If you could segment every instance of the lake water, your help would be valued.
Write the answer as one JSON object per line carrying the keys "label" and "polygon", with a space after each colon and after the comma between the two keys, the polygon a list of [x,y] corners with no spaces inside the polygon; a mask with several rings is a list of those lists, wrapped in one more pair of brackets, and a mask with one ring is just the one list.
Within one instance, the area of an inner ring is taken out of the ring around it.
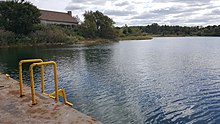
{"label": "lake water", "polygon": [[[74,103],[74,108],[86,114],[96,118],[106,124],[136,124],[159,123],[165,124],[174,123],[197,123],[202,124],[213,123],[220,124],[220,38],[216,37],[185,37],[181,38],[156,38],[146,41],[132,41],[101,45],[86,46],[82,45],[77,45],[62,47],[54,47],[32,48],[27,47],[21,48],[0,48],[0,72],[9,73],[13,78],[18,79],[18,63],[20,59],[35,58],[41,58],[45,61],[53,60],[57,62],[59,79],[59,87],[64,87],[70,102]],[[53,77],[52,66],[45,66],[45,80],[47,92],[53,92]],[[35,69],[36,90],[40,91],[39,69]],[[24,71],[26,83],[29,85],[28,64]]]}

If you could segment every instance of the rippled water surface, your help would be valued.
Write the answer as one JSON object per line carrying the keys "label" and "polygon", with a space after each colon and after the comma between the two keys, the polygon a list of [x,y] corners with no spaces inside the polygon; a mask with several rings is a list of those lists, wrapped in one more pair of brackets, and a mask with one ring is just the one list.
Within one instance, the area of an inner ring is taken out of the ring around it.
{"label": "rippled water surface", "polygon": [[[137,41],[121,42],[112,44],[91,46],[77,45],[65,47],[23,48],[0,48],[0,72],[9,73],[14,78],[18,79],[18,61],[22,59],[33,58],[41,58],[46,61],[51,60],[56,61],[58,65],[59,83],[59,87],[65,87],[69,101],[74,103],[74,108],[84,113],[94,117],[106,124],[136,124],[159,123],[165,124],[168,123],[197,123],[202,124],[213,123],[220,124],[220,38],[214,37],[186,37],[182,38],[157,38],[147,41]],[[53,74],[51,66],[46,66],[45,69],[46,92],[53,92]],[[35,70],[36,89],[40,91],[39,69]],[[29,84],[29,77],[25,75],[26,84]],[[28,64],[25,68],[24,73],[27,74]]]}

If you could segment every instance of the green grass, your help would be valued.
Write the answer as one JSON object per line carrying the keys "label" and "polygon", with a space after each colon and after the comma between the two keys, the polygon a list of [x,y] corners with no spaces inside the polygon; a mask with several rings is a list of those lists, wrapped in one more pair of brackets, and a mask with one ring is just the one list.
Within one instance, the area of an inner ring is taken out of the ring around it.
{"label": "green grass", "polygon": [[117,39],[122,40],[149,40],[153,38],[150,36],[126,36],[124,37],[120,37]]}

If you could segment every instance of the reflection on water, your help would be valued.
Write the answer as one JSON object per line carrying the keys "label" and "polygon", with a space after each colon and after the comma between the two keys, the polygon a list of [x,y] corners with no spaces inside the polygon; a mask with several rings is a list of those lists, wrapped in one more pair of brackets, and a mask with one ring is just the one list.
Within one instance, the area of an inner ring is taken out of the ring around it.
{"label": "reflection on water", "polygon": [[[56,61],[58,66],[59,83],[59,87],[65,87],[69,101],[75,104],[74,108],[80,111],[96,118],[107,124],[123,124],[132,123],[136,124],[153,123],[216,123],[220,122],[220,51],[220,38],[206,37],[194,37],[186,38],[155,38],[149,41],[137,41],[121,42],[113,44],[92,46],[76,45],[72,46],[41,48],[5,48],[0,49],[0,72],[9,73],[14,78],[18,79],[18,63],[20,59],[35,58],[41,58],[46,61],[51,60]],[[45,74],[46,92],[53,92],[53,74],[51,66],[47,66]],[[36,89],[40,92],[40,85],[39,74],[35,73]],[[28,75],[28,65],[26,65],[24,73]],[[25,78],[27,84],[29,85],[29,78],[27,75]],[[40,71],[36,67],[35,72]]]}

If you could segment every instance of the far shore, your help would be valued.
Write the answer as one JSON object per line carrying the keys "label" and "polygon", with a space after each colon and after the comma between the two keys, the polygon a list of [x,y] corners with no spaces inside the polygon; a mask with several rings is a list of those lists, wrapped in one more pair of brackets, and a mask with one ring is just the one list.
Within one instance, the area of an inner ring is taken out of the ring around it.
{"label": "far shore", "polygon": [[116,39],[87,39],[74,42],[70,43],[33,43],[35,44],[27,43],[22,43],[6,45],[0,45],[0,48],[18,47],[41,47],[58,46],[62,46],[78,44],[89,45],[106,44],[110,43],[114,43],[119,41],[123,41],[138,40],[150,40],[154,38],[165,37],[208,37],[206,36],[174,36],[168,35],[170,36],[153,35],[152,36],[148,35],[150,36],[130,36],[120,37]]}
{"label": "far shore", "polygon": [[121,37],[117,38],[121,41],[128,40],[150,40],[154,38],[151,36],[126,36],[125,37]]}
{"label": "far shore", "polygon": [[132,40],[149,40],[153,38],[149,36],[127,36],[125,37],[120,37],[116,39],[90,39],[82,40],[70,43],[33,43],[35,44],[27,43],[20,43],[16,44],[4,45],[0,45],[0,48],[17,47],[33,47],[50,46],[59,46],[68,45],[77,44],[94,45],[99,44],[114,43],[119,41]]}
{"label": "far shore", "polygon": [[0,48],[4,48],[15,47],[39,47],[46,46],[44,47],[51,46],[57,46],[66,45],[66,43],[41,43],[37,44],[19,44],[5,45],[0,45]]}

